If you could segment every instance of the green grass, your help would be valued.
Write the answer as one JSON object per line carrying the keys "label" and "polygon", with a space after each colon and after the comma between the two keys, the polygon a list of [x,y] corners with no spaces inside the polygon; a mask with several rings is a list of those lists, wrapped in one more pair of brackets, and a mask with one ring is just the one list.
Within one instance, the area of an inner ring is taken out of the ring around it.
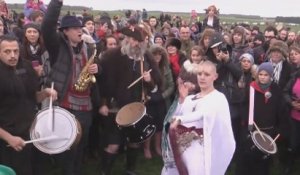
{"label": "green grass", "polygon": [[[141,151],[138,158],[137,168],[136,172],[140,175],[160,175],[161,171],[163,165],[161,157],[154,155],[152,159],[149,160],[144,158],[143,155],[142,151]],[[98,160],[90,158],[85,161],[83,167],[83,175],[99,175],[99,158]],[[123,175],[124,173],[125,158],[124,154],[120,154],[115,163],[112,171],[112,175]],[[271,169],[271,175],[282,175],[281,172],[282,172],[283,166],[279,163],[278,159],[274,158]],[[45,175],[59,175],[60,173],[59,169],[53,164],[50,168],[49,166],[48,173]],[[300,167],[296,167],[300,163],[299,159],[295,164],[295,168],[296,172],[291,175],[299,175],[300,173]],[[235,165],[233,163],[233,165],[230,170],[225,174],[228,175],[234,175],[234,173],[233,173]]]}

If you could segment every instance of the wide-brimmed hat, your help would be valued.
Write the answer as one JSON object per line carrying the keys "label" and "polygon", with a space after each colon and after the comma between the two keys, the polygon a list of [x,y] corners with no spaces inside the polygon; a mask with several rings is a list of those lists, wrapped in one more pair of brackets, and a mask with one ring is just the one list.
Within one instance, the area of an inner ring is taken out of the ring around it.
{"label": "wide-brimmed hat", "polygon": [[125,27],[121,29],[121,33],[129,37],[131,37],[140,42],[144,41],[147,34],[146,33],[141,27],[136,26],[134,27]]}
{"label": "wide-brimmed hat", "polygon": [[75,16],[71,16],[67,15],[69,16],[64,16],[61,21],[60,27],[59,28],[60,30],[71,27],[83,27],[83,25],[81,21],[76,17]]}

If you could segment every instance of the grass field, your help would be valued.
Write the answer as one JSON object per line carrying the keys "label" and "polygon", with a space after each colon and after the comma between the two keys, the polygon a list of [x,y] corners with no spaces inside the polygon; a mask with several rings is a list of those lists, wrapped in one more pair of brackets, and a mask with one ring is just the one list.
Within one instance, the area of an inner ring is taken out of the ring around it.
{"label": "grass field", "polygon": [[[160,175],[163,163],[162,162],[161,157],[155,155],[152,159],[148,160],[143,157],[142,151],[141,151],[138,158],[137,171],[138,175]],[[83,169],[83,175],[99,175],[99,160],[93,159],[87,159],[84,164]],[[123,175],[124,173],[124,165],[125,159],[124,155],[120,155],[115,163],[112,173],[112,175]],[[271,171],[272,169],[272,171],[271,175],[282,175],[281,170],[282,172],[282,167],[277,160],[276,158],[272,165]],[[53,164],[49,169],[48,173],[45,175],[59,175],[59,169]],[[233,171],[234,169],[234,164],[227,174],[225,175],[234,175]],[[299,175],[300,173],[300,167],[296,167],[296,172],[292,175]],[[298,160],[295,166],[300,163]]]}

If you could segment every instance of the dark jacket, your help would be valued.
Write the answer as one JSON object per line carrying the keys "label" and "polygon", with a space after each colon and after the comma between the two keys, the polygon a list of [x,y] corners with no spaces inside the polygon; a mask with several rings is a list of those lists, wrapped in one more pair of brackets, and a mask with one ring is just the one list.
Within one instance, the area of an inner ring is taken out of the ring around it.
{"label": "dark jacket", "polygon": [[141,91],[143,85],[146,94],[153,89],[155,85],[161,86],[161,79],[158,67],[155,62],[149,58],[153,55],[147,51],[144,56],[144,71],[152,69],[151,73],[152,82],[148,83],[140,81],[129,89],[127,87],[133,82],[141,76],[140,67],[140,61],[135,61],[131,59],[126,55],[122,54],[121,47],[118,47],[113,49],[106,51],[102,56],[100,63],[103,69],[102,68],[101,76],[99,76],[100,81],[98,81],[100,90],[101,98],[101,103],[104,105],[109,105],[112,98],[117,102],[117,107],[120,108],[129,103],[141,101]]}
{"label": "dark jacket", "polygon": [[[61,102],[68,89],[69,84],[71,79],[70,79],[72,72],[72,67],[73,63],[72,61],[73,57],[71,47],[68,43],[66,36],[61,32],[57,32],[57,23],[61,9],[62,3],[56,0],[52,0],[49,5],[42,24],[42,28],[41,28],[45,44],[45,46],[49,53],[50,62],[52,67],[47,83],[48,87],[52,82],[56,82],[54,84],[55,88],[58,93],[58,102]],[[99,96],[95,87],[92,87],[93,99],[92,99],[96,104],[99,100]],[[85,47],[85,44],[82,42],[80,47]]]}
{"label": "dark jacket", "polygon": [[214,15],[213,22],[213,26],[208,26],[207,21],[208,23],[208,17],[204,18],[203,22],[202,25],[203,23],[202,30],[202,31],[206,30],[204,29],[208,27],[208,28],[212,28],[216,31],[219,31],[220,27],[220,25],[219,18],[215,16]]}

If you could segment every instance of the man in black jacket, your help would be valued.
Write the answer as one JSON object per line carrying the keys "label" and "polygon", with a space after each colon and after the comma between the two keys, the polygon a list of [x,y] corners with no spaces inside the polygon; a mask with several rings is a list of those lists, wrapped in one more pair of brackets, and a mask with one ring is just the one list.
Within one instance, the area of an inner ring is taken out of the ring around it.
{"label": "man in black jacket", "polygon": [[36,104],[51,95],[56,99],[57,93],[47,88],[42,91],[38,91],[39,83],[38,78],[30,62],[23,59],[19,59],[19,46],[16,38],[8,35],[0,36],[0,99],[1,97],[0,106],[0,164],[6,165],[11,167],[15,170],[17,174],[21,174],[32,175],[32,162],[30,161],[31,157],[32,145],[25,145],[24,140],[29,140],[29,130],[34,118],[36,111]]}
{"label": "man in black jacket", "polygon": [[58,94],[58,105],[73,114],[80,123],[82,130],[82,134],[81,139],[76,148],[63,152],[62,154],[57,156],[62,167],[64,175],[74,175],[81,174],[81,165],[84,147],[86,147],[89,129],[92,117],[92,97],[91,93],[94,92],[90,86],[82,91],[78,91],[74,86],[85,66],[88,74],[98,74],[98,65],[94,63],[87,65],[89,58],[87,48],[81,37],[83,33],[81,21],[74,16],[63,16],[58,33],[57,30],[57,23],[63,2],[63,0],[51,0],[42,25],[42,31],[46,49],[48,50],[52,67],[48,80],[48,84],[53,81]]}

